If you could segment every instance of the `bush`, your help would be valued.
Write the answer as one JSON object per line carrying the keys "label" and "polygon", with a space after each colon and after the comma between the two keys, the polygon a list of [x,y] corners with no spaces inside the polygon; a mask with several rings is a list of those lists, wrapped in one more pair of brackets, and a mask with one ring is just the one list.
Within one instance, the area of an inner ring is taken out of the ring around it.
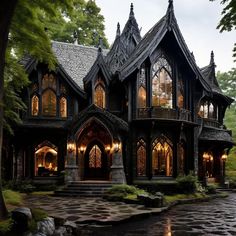
{"label": "bush", "polygon": [[30,193],[34,191],[35,190],[35,186],[33,186],[31,181],[23,180],[25,181],[10,181],[4,182],[3,188],[6,189],[10,189],[16,191],[18,191],[24,193]]}
{"label": "bush", "polygon": [[190,175],[179,176],[176,178],[177,184],[177,186],[180,192],[183,193],[194,193],[196,191],[197,185],[197,177],[192,175],[193,174],[188,174]]}
{"label": "bush", "polygon": [[215,194],[216,192],[216,185],[211,184],[212,185],[208,185],[206,188],[208,194]]}

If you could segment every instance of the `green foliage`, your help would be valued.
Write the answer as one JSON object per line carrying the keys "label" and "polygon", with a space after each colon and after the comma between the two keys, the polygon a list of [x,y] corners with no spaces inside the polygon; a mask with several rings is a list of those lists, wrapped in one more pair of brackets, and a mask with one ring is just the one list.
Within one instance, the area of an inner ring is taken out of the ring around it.
{"label": "green foliage", "polygon": [[4,190],[3,193],[4,199],[6,203],[6,204],[15,205],[20,205],[22,202],[22,197],[19,192],[17,192],[7,189],[9,190]]}
{"label": "green foliage", "polygon": [[192,193],[196,191],[197,187],[197,177],[192,175],[193,174],[188,174],[190,175],[178,176],[176,179],[178,188],[181,193]]}
{"label": "green foliage", "polygon": [[4,235],[9,232],[11,231],[13,224],[13,223],[12,219],[8,219],[6,220],[0,221],[0,235]]}
{"label": "green foliage", "polygon": [[180,194],[170,195],[166,195],[164,196],[165,200],[166,203],[169,204],[173,202],[175,202],[179,200],[188,199],[197,199],[207,197],[204,194],[200,193],[196,193],[192,194]]}
{"label": "green foliage", "polygon": [[216,187],[218,187],[214,184],[210,184],[208,185],[207,185],[206,189],[208,194],[215,194],[216,192]]}
{"label": "green foliage", "polygon": [[48,215],[44,210],[37,208],[32,208],[31,210],[32,216],[33,218],[36,222],[41,221],[47,217]]}
{"label": "green foliage", "polygon": [[24,180],[26,181],[10,181],[3,183],[3,188],[6,189],[10,189],[16,191],[18,191],[24,193],[30,193],[34,191],[35,190],[35,186],[31,184],[33,183],[30,181]]}

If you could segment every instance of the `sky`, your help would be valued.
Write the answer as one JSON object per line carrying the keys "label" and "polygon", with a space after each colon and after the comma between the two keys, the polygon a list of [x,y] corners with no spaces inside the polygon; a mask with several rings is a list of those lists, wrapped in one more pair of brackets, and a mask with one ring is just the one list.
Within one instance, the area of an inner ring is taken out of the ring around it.
{"label": "sky", "polygon": [[[208,0],[174,0],[174,9],[176,18],[180,29],[187,44],[190,51],[193,52],[198,66],[201,67],[208,65],[210,61],[210,54],[213,49],[215,56],[216,70],[218,71],[225,72],[236,66],[236,62],[233,62],[232,53],[233,46],[236,41],[236,32],[234,31],[220,33],[218,29],[216,29],[218,23],[221,17],[221,12],[223,8],[219,0],[212,2]],[[133,3],[135,16],[140,29],[142,27],[141,34],[142,37],[161,17],[165,15],[168,5],[168,0],[130,0],[132,1],[124,0],[96,0],[97,5],[101,8],[101,13],[105,19],[105,33],[108,39],[109,44],[111,45],[115,38],[117,23],[119,22],[122,30],[129,16],[131,2]]]}

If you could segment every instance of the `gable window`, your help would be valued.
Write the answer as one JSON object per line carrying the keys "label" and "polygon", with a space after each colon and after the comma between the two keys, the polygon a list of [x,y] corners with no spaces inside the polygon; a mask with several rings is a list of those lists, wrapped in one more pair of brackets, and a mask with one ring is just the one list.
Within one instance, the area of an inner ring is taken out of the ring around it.
{"label": "gable window", "polygon": [[152,106],[156,106],[167,107],[172,108],[173,104],[172,97],[172,87],[171,68],[169,64],[165,58],[164,57],[160,57],[154,64],[152,68]]}
{"label": "gable window", "polygon": [[146,176],[146,144],[144,140],[142,139],[140,139],[137,144],[137,176]]}
{"label": "gable window", "polygon": [[153,142],[152,149],[152,170],[153,176],[172,176],[173,156],[172,144],[170,141],[163,137],[162,137],[158,139],[157,139]]}
{"label": "gable window", "polygon": [[105,99],[106,95],[104,87],[105,87],[104,84],[101,79],[98,79],[98,80],[95,86],[94,95],[94,104],[99,107],[104,108],[105,108],[106,104],[105,103]]}
{"label": "gable window", "polygon": [[177,87],[177,106],[180,108],[184,108],[184,84],[182,78],[179,77]]}
{"label": "gable window", "polygon": [[94,145],[90,151],[89,154],[89,168],[101,168],[101,163],[102,153],[100,149],[97,145]]}
{"label": "gable window", "polygon": [[31,100],[31,115],[34,116],[38,116],[39,112],[39,99],[37,95],[34,95]]}
{"label": "gable window", "polygon": [[42,114],[45,116],[56,116],[56,95],[51,89],[47,89],[42,95]]}
{"label": "gable window", "polygon": [[60,116],[63,118],[67,117],[67,99],[65,97],[61,97],[60,100]]}
{"label": "gable window", "polygon": [[146,82],[145,69],[145,65],[143,64],[140,69],[140,71],[138,77],[138,108],[145,108],[146,106]]}
{"label": "gable window", "polygon": [[217,116],[218,110],[218,109],[217,105],[213,103],[210,101],[202,101],[200,105],[200,106],[199,110],[198,115],[203,118],[214,119],[218,119],[218,114]]}

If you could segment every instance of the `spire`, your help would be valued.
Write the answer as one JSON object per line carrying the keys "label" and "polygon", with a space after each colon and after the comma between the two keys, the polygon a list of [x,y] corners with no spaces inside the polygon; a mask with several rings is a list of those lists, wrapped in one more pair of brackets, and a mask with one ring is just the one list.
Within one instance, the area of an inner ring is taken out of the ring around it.
{"label": "spire", "polygon": [[212,50],[211,52],[210,65],[215,65],[214,56],[214,52]]}
{"label": "spire", "polygon": [[133,17],[134,15],[133,7],[133,3],[131,3],[130,9],[130,13],[129,17]]}
{"label": "spire", "polygon": [[99,37],[98,50],[98,55],[102,53],[103,43],[103,41],[101,37]]}
{"label": "spire", "polygon": [[168,28],[170,31],[170,27],[174,12],[173,1],[174,0],[169,0],[169,3],[166,15],[167,16],[167,20]]}
{"label": "spire", "polygon": [[117,26],[116,37],[120,36],[120,25],[118,21]]}

